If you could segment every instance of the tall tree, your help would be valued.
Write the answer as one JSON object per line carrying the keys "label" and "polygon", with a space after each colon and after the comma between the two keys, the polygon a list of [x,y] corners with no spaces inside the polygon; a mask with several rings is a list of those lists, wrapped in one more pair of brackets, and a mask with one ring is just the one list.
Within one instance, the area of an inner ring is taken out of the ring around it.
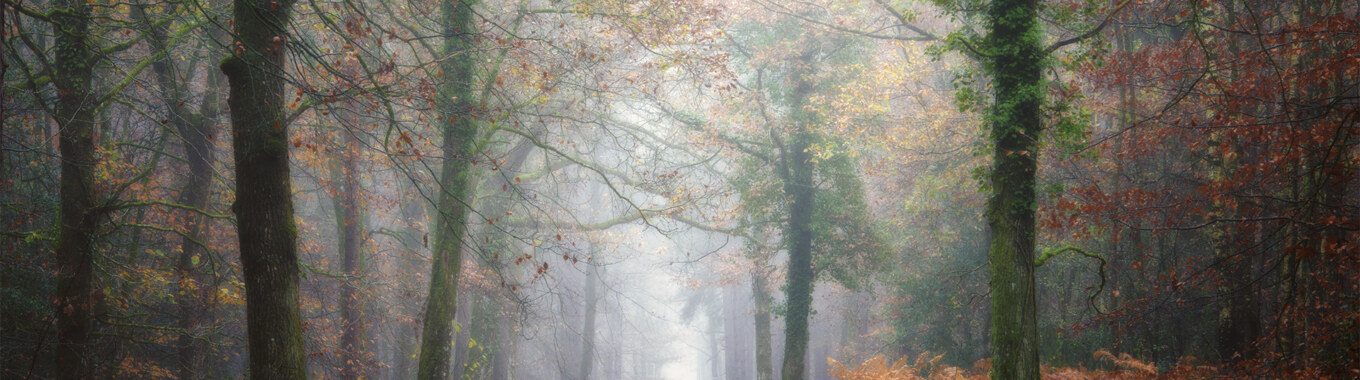
{"label": "tall tree", "polygon": [[299,307],[297,228],[294,218],[289,162],[288,133],[289,120],[284,116],[285,52],[289,38],[287,28],[291,20],[292,0],[235,0],[233,4],[236,48],[233,55],[222,61],[221,68],[228,80],[236,180],[236,199],[232,209],[236,213],[246,298],[246,313],[249,350],[249,377],[255,379],[302,379],[306,377],[302,331]]}
{"label": "tall tree", "polygon": [[1041,71],[1047,55],[1042,45],[1043,33],[1038,18],[1038,0],[993,0],[987,11],[989,30],[986,38],[991,54],[982,64],[990,75],[995,93],[994,104],[988,122],[993,149],[990,179],[991,191],[986,214],[991,236],[991,246],[989,250],[990,273],[993,369],[992,379],[1039,379],[1037,304],[1035,285],[1036,204],[1035,191],[1039,136],[1042,130],[1042,109],[1046,92]]}
{"label": "tall tree", "polygon": [[52,74],[57,93],[54,115],[59,131],[59,148],[61,159],[59,239],[56,244],[58,271],[58,286],[55,300],[57,335],[56,359],[57,377],[61,379],[82,379],[92,376],[88,344],[93,322],[93,309],[98,301],[93,285],[95,230],[102,213],[97,209],[95,141],[96,106],[90,100],[93,93],[93,68],[97,55],[90,35],[91,7],[87,2],[79,0],[60,0],[54,2],[50,15],[55,37],[55,57]]}
{"label": "tall tree", "polygon": [[[360,208],[360,199],[363,189],[360,183],[359,162],[361,149],[359,135],[363,129],[359,110],[364,107],[357,94],[345,101],[345,108],[336,110],[342,124],[343,146],[339,168],[341,185],[338,200],[335,204],[344,278],[341,295],[341,343],[343,369],[342,376],[351,379],[367,377],[368,368],[366,350],[364,346],[362,304],[360,286],[364,278],[361,266],[363,262],[364,226],[363,214]],[[347,54],[341,66],[341,70],[351,83],[363,83],[363,75],[358,57]],[[363,37],[358,16],[349,13],[345,19],[346,27],[357,32],[354,40],[358,41]]]}
{"label": "tall tree", "polygon": [[[746,237],[761,236],[759,224],[781,225],[782,246],[788,255],[784,292],[786,296],[784,342],[780,376],[785,379],[800,379],[807,376],[808,320],[812,313],[812,289],[823,274],[850,288],[873,265],[864,265],[881,257],[876,235],[864,220],[866,209],[852,156],[831,148],[843,142],[829,130],[825,97],[846,80],[843,69],[860,63],[864,56],[861,41],[841,35],[814,32],[799,24],[796,17],[785,17],[772,23],[743,25],[731,41],[744,60],[754,80],[747,110],[758,117],[760,128],[730,134],[708,130],[703,121],[681,118],[690,128],[711,134],[734,147],[743,166],[730,181],[739,189]],[[768,311],[763,242],[756,242],[755,254],[747,256],[755,262],[753,295],[756,299],[757,377],[771,375],[765,368],[767,341],[762,335],[767,331]],[[766,75],[778,78],[767,82]],[[737,137],[748,132],[751,137]]]}
{"label": "tall tree", "polygon": [[474,0],[441,0],[440,5],[441,18],[444,22],[442,56],[438,72],[442,74],[437,92],[437,102],[443,123],[442,132],[443,162],[441,168],[436,220],[436,240],[432,254],[431,282],[426,304],[417,379],[448,379],[451,356],[453,326],[457,302],[457,282],[462,260],[463,236],[467,228],[466,219],[469,208],[472,178],[474,174],[470,169],[477,131],[477,124],[473,114],[473,70],[477,61],[474,46],[477,29],[472,19]]}
{"label": "tall tree", "polygon": [[790,199],[785,239],[789,257],[786,285],[787,311],[785,317],[785,350],[781,373],[783,379],[803,379],[805,375],[805,363],[808,340],[807,320],[810,314],[814,276],[812,264],[813,232],[811,227],[814,207],[815,191],[810,150],[813,141],[812,128],[815,123],[816,114],[808,110],[807,103],[813,86],[808,76],[812,75],[812,60],[816,50],[810,50],[791,62],[793,72],[790,77],[791,92],[789,101],[791,132],[787,147],[781,151],[780,175],[784,180],[784,190]]}
{"label": "tall tree", "polygon": [[340,296],[342,337],[340,343],[342,352],[343,378],[357,378],[366,373],[365,352],[362,335],[363,324],[361,292],[359,287],[363,280],[363,274],[360,266],[363,261],[362,253],[364,241],[363,232],[364,221],[360,205],[361,186],[359,182],[358,156],[361,148],[357,137],[360,129],[357,108],[362,107],[357,100],[346,101],[346,109],[337,110],[347,130],[343,132],[343,150],[338,168],[340,184],[339,195],[334,203],[342,264],[343,279]]}

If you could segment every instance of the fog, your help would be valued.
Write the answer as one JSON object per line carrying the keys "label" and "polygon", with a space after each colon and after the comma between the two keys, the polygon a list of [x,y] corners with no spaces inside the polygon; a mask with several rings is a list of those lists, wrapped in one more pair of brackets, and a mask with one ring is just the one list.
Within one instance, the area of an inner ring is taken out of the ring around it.
{"label": "fog", "polygon": [[1360,366],[1360,176],[1360,96],[1360,6],[1351,1],[817,0],[786,2],[759,0],[6,0],[3,7],[3,106],[0,115],[0,379],[734,379],[1346,378]]}

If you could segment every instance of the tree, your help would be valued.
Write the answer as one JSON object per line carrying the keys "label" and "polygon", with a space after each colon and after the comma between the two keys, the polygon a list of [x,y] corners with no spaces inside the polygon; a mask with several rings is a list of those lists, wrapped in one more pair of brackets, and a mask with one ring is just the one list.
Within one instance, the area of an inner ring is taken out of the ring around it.
{"label": "tree", "polygon": [[292,0],[234,0],[233,7],[236,46],[232,55],[222,61],[221,68],[228,80],[236,181],[236,199],[232,209],[236,213],[243,274],[246,294],[246,317],[249,348],[249,376],[254,379],[302,379],[306,377],[301,320],[299,306],[299,270],[289,162],[288,120],[284,116],[285,54],[289,38],[286,28],[291,20]]}
{"label": "tree", "polygon": [[1041,72],[1047,55],[1042,46],[1043,33],[1038,18],[1038,0],[993,0],[987,11],[989,26],[987,41],[992,50],[983,64],[993,81],[994,105],[988,118],[992,147],[991,191],[986,214],[991,236],[989,255],[992,329],[993,379],[1039,379],[1039,366],[1037,315],[1037,300],[1035,292],[1035,183],[1038,153],[1038,137],[1043,130],[1042,111],[1046,90]]}
{"label": "tree", "polygon": [[50,15],[55,37],[55,57],[52,74],[57,92],[54,117],[59,129],[59,148],[61,157],[60,212],[60,236],[55,246],[58,268],[58,287],[55,300],[57,331],[57,377],[63,379],[82,379],[92,376],[88,343],[93,321],[92,311],[99,301],[94,288],[95,230],[103,213],[99,207],[94,173],[96,169],[95,137],[96,106],[88,101],[93,95],[93,68],[97,57],[90,34],[91,8],[84,0],[54,1],[54,8]]}
{"label": "tree", "polygon": [[[167,121],[174,127],[183,141],[183,148],[189,175],[182,188],[178,202],[185,208],[186,230],[180,240],[180,254],[176,260],[176,269],[179,273],[178,291],[183,297],[179,302],[178,328],[182,329],[176,343],[180,370],[179,377],[185,379],[198,379],[202,374],[202,366],[207,354],[207,345],[192,333],[210,314],[209,308],[216,286],[207,286],[210,278],[199,265],[209,253],[204,241],[209,225],[206,213],[212,200],[213,165],[216,159],[212,142],[222,103],[223,78],[219,71],[210,70],[206,73],[204,95],[198,110],[192,110],[186,105],[190,99],[190,87],[177,79],[186,69],[175,63],[165,23],[155,23],[147,13],[144,4],[133,9],[157,58],[152,62],[152,69],[160,89],[160,95],[170,117]],[[210,61],[220,60],[223,52],[211,48],[207,55]],[[205,33],[206,37],[223,37],[225,30],[209,29]],[[173,14],[179,10],[172,4],[166,13]]]}
{"label": "tree", "polygon": [[[1340,1],[1265,2],[1257,1],[1210,1],[1135,7],[1137,17],[1118,21],[1145,37],[1127,51],[1112,55],[1108,66],[1093,66],[1085,79],[1105,89],[1131,87],[1130,122],[1112,134],[1122,145],[1100,159],[1123,163],[1149,160],[1143,180],[1126,189],[1097,183],[1079,188],[1081,215],[1117,210],[1112,221],[1136,230],[1155,231],[1157,252],[1123,262],[1148,280],[1114,312],[1120,325],[1148,324],[1154,326],[1147,343],[1160,360],[1186,354],[1218,358],[1235,371],[1254,374],[1273,370],[1330,372],[1345,371],[1358,348],[1355,330],[1345,327],[1356,309],[1350,297],[1358,282],[1340,274],[1355,266],[1354,233],[1341,233],[1353,220],[1354,155],[1355,135],[1354,104],[1341,100],[1353,96],[1356,78],[1345,57],[1355,51],[1354,39],[1319,36],[1351,36],[1357,24],[1340,20],[1354,17]],[[1202,315],[1168,313],[1185,307],[1213,310]],[[1205,300],[1184,306],[1172,301],[1188,298]],[[1152,210],[1173,206],[1178,212],[1166,215]],[[1169,323],[1177,328],[1158,337]],[[1163,78],[1153,71],[1179,73]],[[1196,25],[1224,25],[1209,30]]]}
{"label": "tree", "polygon": [[472,18],[475,1],[465,0],[440,0],[440,13],[444,24],[442,50],[443,57],[439,67],[443,78],[439,78],[437,101],[441,113],[442,151],[444,156],[439,179],[436,222],[436,236],[432,254],[431,280],[424,319],[417,379],[448,379],[451,356],[453,325],[457,302],[458,275],[461,268],[463,239],[472,191],[473,173],[470,169],[479,127],[473,112],[473,70],[477,61],[474,48],[477,30]]}
{"label": "tree", "polygon": [[[597,307],[600,298],[597,293],[597,272],[602,270],[595,266],[594,260],[588,258],[586,271],[584,297],[585,302],[581,333],[581,345],[580,349],[581,359],[579,367],[579,374],[576,378],[580,380],[589,380],[595,364],[595,350]],[[593,250],[596,243],[591,243]],[[595,254],[600,253],[595,250]]]}
{"label": "tree", "polygon": [[[334,204],[340,239],[339,246],[342,258],[342,270],[344,275],[341,296],[341,322],[342,334],[340,345],[342,352],[343,377],[351,379],[369,377],[369,366],[363,334],[364,317],[361,310],[364,303],[363,292],[360,287],[365,278],[361,266],[365,261],[363,255],[365,239],[364,232],[365,224],[360,202],[363,191],[360,181],[359,165],[361,150],[359,135],[364,131],[360,111],[365,105],[356,94],[345,101],[345,108],[336,110],[343,128],[342,146],[343,150],[338,169],[341,184],[337,200]],[[350,83],[365,83],[358,56],[347,55],[341,65],[343,74]],[[359,17],[350,13],[344,18],[348,30],[359,30]],[[362,31],[355,34],[356,40],[364,37]]]}
{"label": "tree", "polygon": [[790,199],[785,239],[789,257],[786,285],[787,305],[785,333],[785,350],[781,373],[783,379],[802,379],[805,374],[805,361],[808,342],[807,320],[810,314],[812,289],[814,280],[812,263],[813,233],[811,228],[815,197],[815,188],[813,182],[813,167],[809,150],[813,141],[811,128],[815,125],[816,115],[806,110],[812,86],[810,80],[813,51],[809,51],[790,63],[794,70],[790,80],[792,88],[789,101],[792,112],[790,119],[792,126],[787,148],[781,151],[780,174],[784,182],[784,191]]}

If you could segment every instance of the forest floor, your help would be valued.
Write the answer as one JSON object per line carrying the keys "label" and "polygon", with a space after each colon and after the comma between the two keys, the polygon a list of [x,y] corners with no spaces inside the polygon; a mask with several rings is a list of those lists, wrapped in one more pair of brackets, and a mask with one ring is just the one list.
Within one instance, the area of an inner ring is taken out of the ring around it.
{"label": "forest floor", "polygon": [[[1138,360],[1127,354],[1116,355],[1103,350],[1095,352],[1094,357],[1109,364],[1112,369],[1096,369],[1042,366],[1041,377],[1047,380],[1085,380],[1105,379],[1128,380],[1166,380],[1224,378],[1264,378],[1319,379],[1319,374],[1306,371],[1285,373],[1258,373],[1250,371],[1236,375],[1227,375],[1219,368],[1192,357],[1183,358],[1174,366],[1161,372],[1156,365]],[[890,364],[880,355],[853,367],[845,365],[833,359],[828,359],[831,377],[842,380],[989,380],[990,361],[986,359],[979,360],[970,368],[966,369],[939,363],[944,355],[931,356],[929,352],[923,352],[912,360],[908,357],[903,357]]]}

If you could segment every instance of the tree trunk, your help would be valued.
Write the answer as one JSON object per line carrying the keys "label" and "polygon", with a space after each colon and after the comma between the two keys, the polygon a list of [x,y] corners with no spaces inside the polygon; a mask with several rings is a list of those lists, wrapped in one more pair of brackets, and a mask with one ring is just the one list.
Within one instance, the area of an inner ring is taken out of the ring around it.
{"label": "tree trunk", "polygon": [[[1316,140],[1306,147],[1309,152],[1302,161],[1304,183],[1299,184],[1303,203],[1302,222],[1296,225],[1297,245],[1294,253],[1286,255],[1288,274],[1285,291],[1286,299],[1292,304],[1287,311],[1290,325],[1281,340],[1286,353],[1302,356],[1296,362],[1316,361],[1322,372],[1339,378],[1355,376],[1350,372],[1360,345],[1360,333],[1347,316],[1354,315],[1357,285],[1354,278],[1355,250],[1350,242],[1353,229],[1334,222],[1315,225],[1311,221],[1355,219],[1354,210],[1347,210],[1346,199],[1355,181],[1355,167],[1352,157],[1357,142],[1352,127],[1346,126],[1347,120],[1354,124],[1354,119],[1334,114],[1334,105],[1342,99],[1356,98],[1354,80],[1337,73],[1331,80],[1312,83],[1300,89],[1283,102],[1293,104],[1294,119],[1301,122],[1296,128],[1307,130]],[[1298,3],[1295,17],[1303,25],[1308,18],[1332,17],[1343,13],[1343,3],[1310,0]],[[1303,55],[1294,66],[1304,71],[1313,68],[1321,58],[1339,55],[1336,45],[1327,44]]]}
{"label": "tree trunk", "polygon": [[512,339],[515,338],[509,323],[510,319],[508,317],[495,327],[497,339],[496,340],[497,344],[493,352],[491,378],[493,380],[507,380],[510,378],[511,366],[511,358],[513,347]]}
{"label": "tree trunk", "polygon": [[[359,287],[364,277],[361,271],[364,223],[359,200],[362,189],[359,182],[358,152],[361,148],[357,135],[362,131],[359,109],[363,106],[355,99],[349,99],[344,109],[336,111],[341,117],[342,131],[345,149],[342,154],[341,173],[342,185],[339,206],[337,211],[344,278],[341,295],[341,324],[342,374],[345,379],[355,379],[368,376],[367,357],[362,336],[363,327],[362,302]],[[357,82],[359,75],[358,61],[347,61],[344,68],[345,74]]]}
{"label": "tree trunk", "polygon": [[[1220,363],[1234,363],[1255,357],[1252,346],[1260,335],[1260,317],[1254,301],[1255,287],[1252,272],[1252,248],[1259,245],[1252,242],[1255,226],[1248,223],[1223,225],[1208,232],[1213,245],[1213,253],[1219,267],[1221,281],[1217,289],[1217,295],[1221,303],[1218,315],[1217,348]],[[1217,175],[1215,180],[1226,180],[1238,164],[1221,156],[1214,156],[1208,160],[1216,166],[1212,169]],[[1219,204],[1214,205],[1225,219],[1245,216],[1249,211],[1239,203],[1236,207]],[[1241,151],[1241,143],[1234,141],[1230,143],[1234,151]],[[1223,137],[1235,141],[1232,137]]]}
{"label": "tree trunk", "polygon": [[763,267],[757,267],[752,274],[752,289],[755,306],[754,320],[755,328],[756,380],[773,380],[771,325],[770,310],[770,296],[767,289],[765,272]]}
{"label": "tree trunk", "polygon": [[721,352],[721,348],[719,331],[722,325],[721,310],[713,306],[709,306],[708,314],[706,320],[709,347],[709,351],[710,378],[716,380],[722,378],[723,356]]}
{"label": "tree trunk", "polygon": [[597,275],[593,260],[587,260],[585,287],[585,303],[582,334],[581,355],[580,367],[578,380],[588,380],[593,370],[596,328],[596,315],[598,298],[596,289]]}
{"label": "tree trunk", "polygon": [[56,245],[56,261],[58,265],[58,283],[55,301],[57,336],[56,357],[57,379],[82,379],[91,377],[88,346],[93,319],[92,309],[99,300],[93,288],[94,234],[101,213],[96,210],[96,188],[94,174],[96,168],[94,123],[96,106],[90,102],[92,95],[92,68],[95,58],[89,33],[90,9],[86,2],[78,0],[59,0],[54,3],[51,15],[55,40],[55,65],[53,75],[58,97],[54,114],[59,131],[59,148],[61,159],[59,240]]}
{"label": "tree trunk", "polygon": [[[508,376],[509,354],[506,350],[509,346],[507,325],[514,319],[502,317],[510,312],[504,301],[509,301],[504,292],[490,289],[481,294],[478,310],[474,313],[473,330],[484,334],[478,341],[478,349],[489,354],[491,376],[499,380]],[[486,207],[483,211],[486,215],[504,215],[515,201],[510,192],[498,190],[516,186],[509,173],[518,173],[535,146],[530,138],[523,138],[509,149],[500,165],[500,170],[505,176],[497,175],[491,176],[480,187],[495,194],[484,197],[479,201]],[[489,227],[481,233],[488,243],[485,250],[491,254],[479,257],[487,269],[497,273],[502,273],[504,267],[500,257],[510,257],[513,249],[510,243],[514,239],[504,229]],[[456,342],[461,346],[467,343],[466,338]],[[455,365],[455,371],[463,367]]]}
{"label": "tree trunk", "polygon": [[742,379],[751,379],[755,376],[752,372],[753,366],[751,360],[754,356],[752,346],[755,340],[752,329],[751,320],[744,318],[750,309],[749,297],[739,283],[723,287],[723,297],[724,305],[722,310],[724,319],[723,326],[725,378],[733,380]]}
{"label": "tree trunk", "polygon": [[267,3],[254,0],[235,0],[233,8],[237,47],[233,56],[223,60],[221,67],[229,82],[236,178],[236,199],[233,209],[237,216],[240,252],[247,304],[246,313],[249,348],[249,377],[253,379],[301,379],[306,377],[301,319],[299,309],[298,258],[296,248],[297,229],[294,218],[289,162],[288,120],[284,117],[285,53],[288,37],[285,29],[290,22],[293,0],[272,0]]}
{"label": "tree trunk", "polygon": [[[1236,362],[1254,357],[1252,346],[1259,336],[1261,327],[1259,313],[1254,301],[1255,285],[1252,274],[1253,247],[1258,245],[1248,243],[1253,237],[1256,226],[1250,223],[1233,223],[1210,232],[1215,257],[1220,266],[1222,282],[1217,289],[1221,304],[1217,344],[1220,362]],[[1229,133],[1221,135],[1216,134],[1210,139],[1226,139],[1231,151],[1239,153],[1236,160],[1222,153],[1213,156],[1208,160],[1215,165],[1216,181],[1226,181],[1239,168],[1252,163],[1242,161],[1252,155],[1236,135]],[[1250,211],[1246,206],[1247,200],[1232,202],[1237,205],[1214,204],[1223,214],[1223,218],[1245,217]],[[1234,62],[1230,65],[1228,73],[1230,82],[1238,82],[1244,68]],[[1235,4],[1229,3],[1225,5],[1225,16],[1230,24],[1236,24],[1238,16]],[[1229,37],[1226,42],[1231,56],[1237,56],[1241,50],[1237,37]],[[1231,111],[1225,115],[1229,118],[1237,118],[1236,112]]]}
{"label": "tree trunk", "polygon": [[1037,140],[1042,128],[1041,119],[1045,90],[1041,74],[1045,54],[1042,47],[1042,32],[1037,19],[1037,0],[995,0],[988,10],[991,28],[988,38],[995,55],[985,64],[993,79],[995,102],[990,124],[990,136],[994,145],[991,178],[992,193],[988,202],[987,219],[992,239],[989,253],[990,273],[993,369],[992,379],[1039,379],[1039,363],[1035,277],[1035,182],[1038,152]]}
{"label": "tree trunk", "polygon": [[811,259],[812,251],[812,235],[811,226],[814,203],[813,165],[809,151],[812,141],[811,128],[815,115],[803,108],[812,89],[809,80],[811,61],[809,52],[792,64],[799,66],[791,79],[793,87],[791,109],[792,130],[788,148],[783,152],[784,176],[784,190],[792,201],[789,205],[789,219],[785,236],[789,257],[786,283],[787,311],[785,318],[785,349],[782,368],[782,378],[786,380],[802,380],[805,374],[805,362],[808,343],[808,323],[814,279]]}
{"label": "tree trunk", "polygon": [[[1222,303],[1219,316],[1217,347],[1220,361],[1226,363],[1238,362],[1254,357],[1252,347],[1260,332],[1260,317],[1254,301],[1255,287],[1252,280],[1251,265],[1251,255],[1242,251],[1242,241],[1236,238],[1245,237],[1232,232],[1218,232],[1219,237],[1215,243],[1214,251],[1215,257],[1220,263],[1223,282],[1218,288],[1218,295]],[[1228,226],[1230,230],[1242,226]]]}
{"label": "tree trunk", "polygon": [[443,48],[444,57],[439,66],[443,75],[437,96],[445,126],[443,130],[443,161],[440,180],[441,188],[437,206],[439,213],[436,223],[436,243],[432,253],[431,283],[427,302],[417,378],[423,380],[448,378],[451,356],[451,343],[457,296],[457,280],[461,265],[462,240],[466,227],[471,178],[470,161],[478,128],[472,114],[472,72],[476,61],[473,50],[475,31],[472,17],[475,0],[441,0],[441,19],[445,21]]}
{"label": "tree trunk", "polygon": [[463,296],[457,299],[454,318],[456,329],[453,342],[454,345],[449,377],[455,379],[464,379],[468,360],[469,345],[475,323],[472,319],[482,306],[478,301],[479,295],[475,287],[459,287],[458,294]]}
{"label": "tree trunk", "polygon": [[[408,222],[426,220],[428,216],[424,212],[427,208],[421,202],[402,202],[399,209],[402,220],[407,221],[403,226],[400,240],[403,252],[399,261],[400,270],[403,276],[412,276],[423,267],[423,263],[416,259],[420,255],[416,253],[422,246],[422,231]],[[415,319],[399,318],[401,324],[397,328],[396,344],[397,360],[391,371],[389,378],[408,379],[415,375],[417,350],[419,342],[419,327]],[[400,307],[391,311],[403,316],[418,316],[420,306],[417,297],[419,284],[414,281],[404,281],[396,288]],[[413,182],[406,180],[397,182],[397,194],[409,194]]]}

